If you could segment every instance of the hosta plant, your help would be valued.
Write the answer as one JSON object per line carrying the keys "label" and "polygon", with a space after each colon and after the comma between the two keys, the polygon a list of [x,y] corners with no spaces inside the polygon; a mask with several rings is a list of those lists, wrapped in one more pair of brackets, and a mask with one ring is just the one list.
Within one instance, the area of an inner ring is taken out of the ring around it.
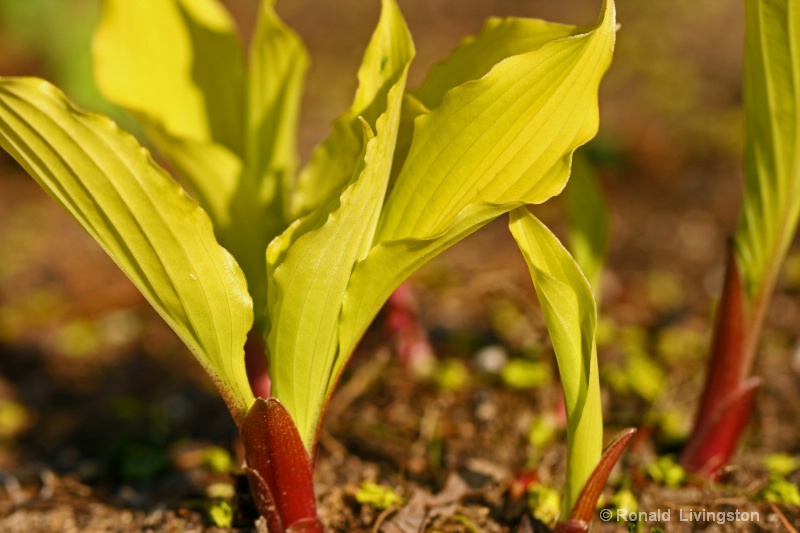
{"label": "hosta plant", "polygon": [[800,28],[800,5],[793,0],[753,0],[745,3],[746,22],[744,95],[746,128],[745,177],[743,208],[728,260],[727,271],[717,319],[707,381],[694,429],[682,453],[681,462],[687,470],[709,477],[715,477],[729,460],[748,421],[760,379],[751,376],[753,363],[771,296],[776,284],[783,260],[796,233],[800,211],[800,55],[797,38]]}
{"label": "hosta plant", "polygon": [[[106,118],[76,109],[57,88],[39,79],[0,78],[0,143],[102,246],[185,343],[216,384],[241,432],[252,493],[271,531],[319,531],[311,475],[317,436],[325,409],[345,365],[364,331],[395,288],[431,258],[504,213],[513,212],[511,228],[527,258],[555,345],[568,413],[568,467],[564,510],[570,510],[599,459],[602,435],[594,340],[594,303],[588,283],[559,243],[523,206],[545,201],[562,190],[568,178],[573,151],[597,132],[597,86],[611,59],[615,33],[614,0],[605,1],[596,27],[584,28],[524,19],[494,19],[433,68],[418,89],[407,91],[404,83],[415,49],[395,0],[383,0],[381,16],[358,71],[359,86],[351,107],[335,121],[332,132],[298,171],[295,138],[306,56],[299,38],[278,19],[272,1],[262,2],[249,50],[243,52],[230,17],[216,0],[105,0],[94,46],[96,76],[103,93],[134,115],[186,191],[131,137]],[[263,338],[271,383],[251,387],[243,352],[247,336]]]}

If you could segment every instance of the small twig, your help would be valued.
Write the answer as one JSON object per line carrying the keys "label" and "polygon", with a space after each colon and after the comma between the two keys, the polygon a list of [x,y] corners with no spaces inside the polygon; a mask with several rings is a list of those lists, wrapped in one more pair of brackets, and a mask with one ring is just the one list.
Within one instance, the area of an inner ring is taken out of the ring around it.
{"label": "small twig", "polygon": [[39,498],[44,501],[49,500],[53,495],[55,490],[56,476],[50,469],[44,469],[40,472],[39,476],[42,482],[42,486],[39,494]]}
{"label": "small twig", "polygon": [[387,519],[392,515],[403,508],[397,505],[393,505],[385,509],[381,513],[377,518],[375,524],[373,528],[372,533],[378,533],[380,530],[380,528]]}
{"label": "small twig", "polygon": [[384,349],[378,350],[375,355],[354,373],[351,379],[339,387],[338,391],[333,397],[328,408],[327,418],[332,419],[338,418],[340,414],[347,410],[349,406],[370,389],[381,377],[384,369],[388,364],[391,358],[388,350]]}
{"label": "small twig", "polygon": [[770,503],[771,508],[777,515],[779,519],[789,533],[798,533],[797,529],[796,529],[790,524],[788,520],[779,508],[775,503]]}
{"label": "small twig", "polygon": [[319,443],[334,457],[338,460],[342,460],[347,456],[349,452],[345,446],[329,432],[323,428],[320,430],[319,437]]}
{"label": "small twig", "polygon": [[746,494],[753,494],[760,491],[760,489],[764,487],[767,483],[765,480],[757,479],[750,483],[744,488],[743,492]]}
{"label": "small twig", "polygon": [[18,479],[10,473],[0,473],[0,477],[4,488],[11,500],[16,506],[26,501]]}
{"label": "small twig", "polygon": [[427,530],[427,526],[430,521],[434,518],[430,513],[429,509],[423,517],[418,533],[423,533]]}
{"label": "small twig", "polygon": [[723,505],[740,506],[745,503],[749,501],[747,497],[741,496],[735,496],[731,497],[719,497],[713,500],[715,505]]}

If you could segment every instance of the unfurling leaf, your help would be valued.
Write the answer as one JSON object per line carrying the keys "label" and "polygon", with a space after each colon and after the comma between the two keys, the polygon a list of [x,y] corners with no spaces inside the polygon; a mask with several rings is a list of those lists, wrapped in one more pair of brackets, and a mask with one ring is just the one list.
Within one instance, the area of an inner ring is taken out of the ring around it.
{"label": "unfurling leaf", "polygon": [[759,0],[745,2],[746,23],[745,44],[745,72],[744,89],[746,134],[744,203],[734,242],[750,307],[746,354],[747,368],[751,368],[764,315],[782,262],[796,232],[800,213],[800,52],[796,39],[800,31],[800,4],[794,0]]}
{"label": "unfurling leaf", "polygon": [[296,222],[270,244],[267,254],[269,273],[269,309],[271,328],[267,341],[270,355],[270,371],[273,381],[273,394],[283,401],[296,423],[304,442],[311,453],[324,404],[350,354],[339,350],[339,318],[349,279],[355,264],[365,257],[373,240],[383,198],[388,184],[401,109],[401,105],[407,70],[414,53],[409,33],[395,2],[384,0],[381,18],[366,53],[360,73],[361,83],[378,89],[369,92],[374,110],[372,120],[361,118],[360,125],[363,137],[361,155],[344,189],[327,200],[308,216]]}
{"label": "unfurling leaf", "polygon": [[573,259],[553,234],[524,207],[510,213],[510,229],[528,265],[557,359],[567,411],[568,469],[564,493],[565,504],[562,508],[565,514],[571,510],[600,457],[602,446],[602,415],[595,338],[596,308],[591,289],[585,277]]}

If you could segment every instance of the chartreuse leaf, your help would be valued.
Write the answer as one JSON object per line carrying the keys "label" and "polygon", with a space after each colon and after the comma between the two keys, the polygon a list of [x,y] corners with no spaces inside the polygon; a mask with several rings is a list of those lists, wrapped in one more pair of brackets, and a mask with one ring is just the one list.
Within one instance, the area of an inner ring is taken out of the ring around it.
{"label": "chartreuse leaf", "polygon": [[745,2],[746,14],[745,78],[744,85],[746,136],[745,163],[745,189],[743,210],[735,238],[735,244],[748,296],[761,307],[771,291],[781,262],[795,233],[800,213],[800,40],[800,5],[794,0],[761,0]]}
{"label": "chartreuse leaf", "polygon": [[536,19],[500,18],[489,18],[479,35],[468,37],[443,61],[434,65],[421,86],[406,95],[397,146],[393,172],[394,178],[398,174],[409,150],[414,130],[414,121],[420,115],[430,113],[430,109],[438,107],[449,90],[468,81],[482,77],[498,63],[508,57],[532,51],[553,40],[587,31],[587,29],[568,25],[552,23]]}
{"label": "chartreuse leaf", "polygon": [[447,59],[433,66],[422,85],[412,92],[413,96],[428,109],[433,109],[439,106],[449,90],[468,81],[479,79],[491,70],[496,64],[509,57],[527,53],[539,48],[551,41],[586,32],[591,29],[548,22],[539,19],[501,18],[489,18],[477,36],[466,37]]}
{"label": "chartreuse leaf", "polygon": [[608,212],[604,196],[597,176],[591,165],[585,158],[576,156],[573,161],[573,166],[570,179],[565,189],[566,209],[568,221],[568,242],[570,252],[591,284],[596,300],[600,299],[600,280],[604,261],[609,228]]}
{"label": "chartreuse leaf", "polygon": [[100,88],[109,99],[137,115],[142,115],[173,137],[221,144],[236,154],[243,153],[244,111],[242,100],[244,81],[244,63],[234,24],[222,6],[215,0],[103,0],[100,23],[94,39],[94,57],[96,77]]}
{"label": "chartreuse leaf", "polygon": [[[247,84],[247,136],[246,157],[254,179],[266,187],[271,181],[281,188],[281,203],[275,207],[283,209],[283,196],[296,169],[297,161],[296,145],[297,129],[304,77],[308,64],[307,54],[300,38],[279,19],[274,9],[274,0],[266,0],[261,3],[259,15],[250,48]],[[256,252],[262,257],[267,244],[274,234]]]}
{"label": "chartreuse leaf", "polygon": [[[438,106],[426,113],[421,103],[411,107],[417,112],[409,152],[388,196],[373,245],[367,257],[356,265],[348,288],[341,323],[340,353],[349,353],[387,297],[409,275],[441,251],[503,213],[521,205],[542,202],[561,191],[567,179],[572,151],[595,135],[598,123],[597,92],[600,80],[611,60],[615,33],[614,1],[608,0],[596,27],[579,35],[571,35],[541,44],[541,40],[532,39],[535,49],[506,58],[478,79],[471,80],[447,91]],[[458,62],[470,64],[457,52]],[[552,26],[542,26],[549,34]],[[444,63],[437,69],[449,69]]]}
{"label": "chartreuse leaf", "polygon": [[98,87],[107,98],[133,115],[161,154],[165,156],[193,195],[210,216],[221,243],[229,249],[234,248],[230,205],[236,196],[244,166],[245,73],[242,54],[234,26],[227,13],[215,0],[103,0],[101,18],[94,37],[93,48],[94,69]]}
{"label": "chartreuse leaf", "polygon": [[218,387],[236,420],[240,423],[253,401],[245,372],[243,346],[253,319],[252,306],[243,274],[230,254],[217,244],[209,218],[164,171],[154,164],[149,155],[131,136],[120,131],[110,119],[76,110],[58,90],[42,80],[32,79],[0,78],[0,143],[58,203],[64,207],[108,253],[191,350]]}
{"label": "chartreuse leaf", "polygon": [[176,137],[166,134],[164,130],[142,116],[138,116],[137,121],[146,131],[149,138],[161,154],[167,154],[167,158],[194,197],[209,215],[214,225],[217,236],[221,243],[225,245],[226,230],[231,233],[232,220],[230,207],[238,189],[243,168],[243,161],[235,154],[220,144],[211,143]]}
{"label": "chartreuse leaf", "polygon": [[274,1],[268,0],[262,3],[250,48],[246,92],[242,97],[247,103],[245,167],[238,183],[238,188],[228,207],[230,222],[219,229],[221,243],[234,254],[246,274],[256,313],[256,326],[266,335],[268,330],[267,303],[267,269],[265,252],[271,240],[281,233],[288,223],[287,215],[288,193],[297,164],[296,137],[303,83],[308,63],[306,51],[299,37],[280,20],[274,10]]}
{"label": "chartreuse leaf", "polygon": [[261,4],[246,66],[233,22],[217,0],[105,0],[103,16],[95,38],[95,65],[98,82],[108,98],[130,111],[143,125],[146,132],[212,218],[220,243],[231,251],[246,274],[254,300],[257,326],[266,332],[266,268],[264,252],[269,242],[286,227],[285,207],[290,178],[296,170],[296,134],[300,97],[308,58],[300,39],[277,17],[271,0]]}
{"label": "chartreuse leaf", "polygon": [[525,208],[521,207],[510,212],[510,228],[528,265],[556,356],[563,389],[567,414],[567,478],[564,491],[564,512],[569,513],[599,460],[602,449],[602,415],[595,339],[596,307],[590,286],[577,264],[553,234]]}
{"label": "chartreuse leaf", "polygon": [[[358,72],[358,88],[353,102],[348,110],[334,121],[331,134],[313,151],[310,161],[298,176],[292,202],[292,213],[296,216],[307,214],[349,181],[357,164],[362,147],[362,129],[358,117],[362,117],[370,124],[374,124],[385,108],[385,95],[396,81],[397,67],[408,61],[409,46],[405,43],[401,44],[396,41],[405,30],[400,28],[404,23],[399,12],[390,20],[383,18],[366,51]],[[388,8],[384,2],[383,12]]]}
{"label": "chartreuse leaf", "polygon": [[506,58],[484,76],[448,91],[439,107],[416,119],[413,141],[401,172],[387,201],[376,242],[410,238],[430,239],[471,216],[475,225],[485,222],[484,216],[472,213],[478,205],[506,206],[505,211],[515,204],[540,202],[561,191],[567,180],[571,152],[595,135],[598,123],[596,93],[599,81],[609,64],[614,40],[614,2],[609,2],[597,28],[585,34],[555,40],[530,52]]}
{"label": "chartreuse leaf", "polygon": [[383,0],[380,20],[365,55],[359,75],[362,89],[356,100],[369,93],[374,101],[358,105],[363,111],[361,126],[363,138],[361,155],[355,153],[352,165],[355,169],[346,187],[305,218],[298,221],[272,242],[268,248],[270,332],[267,339],[273,394],[283,402],[295,422],[307,448],[312,450],[323,406],[333,382],[350,354],[338,351],[338,323],[345,292],[354,265],[367,254],[372,243],[389,177],[399,121],[407,70],[414,53],[410,35],[394,0]]}

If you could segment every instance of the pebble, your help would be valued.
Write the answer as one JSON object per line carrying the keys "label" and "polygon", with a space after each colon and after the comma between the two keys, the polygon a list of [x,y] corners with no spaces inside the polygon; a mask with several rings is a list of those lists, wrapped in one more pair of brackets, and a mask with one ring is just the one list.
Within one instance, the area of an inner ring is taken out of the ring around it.
{"label": "pebble", "polygon": [[475,356],[476,365],[478,369],[486,373],[495,374],[499,373],[505,366],[508,360],[508,352],[503,346],[497,345],[489,345],[478,351]]}

